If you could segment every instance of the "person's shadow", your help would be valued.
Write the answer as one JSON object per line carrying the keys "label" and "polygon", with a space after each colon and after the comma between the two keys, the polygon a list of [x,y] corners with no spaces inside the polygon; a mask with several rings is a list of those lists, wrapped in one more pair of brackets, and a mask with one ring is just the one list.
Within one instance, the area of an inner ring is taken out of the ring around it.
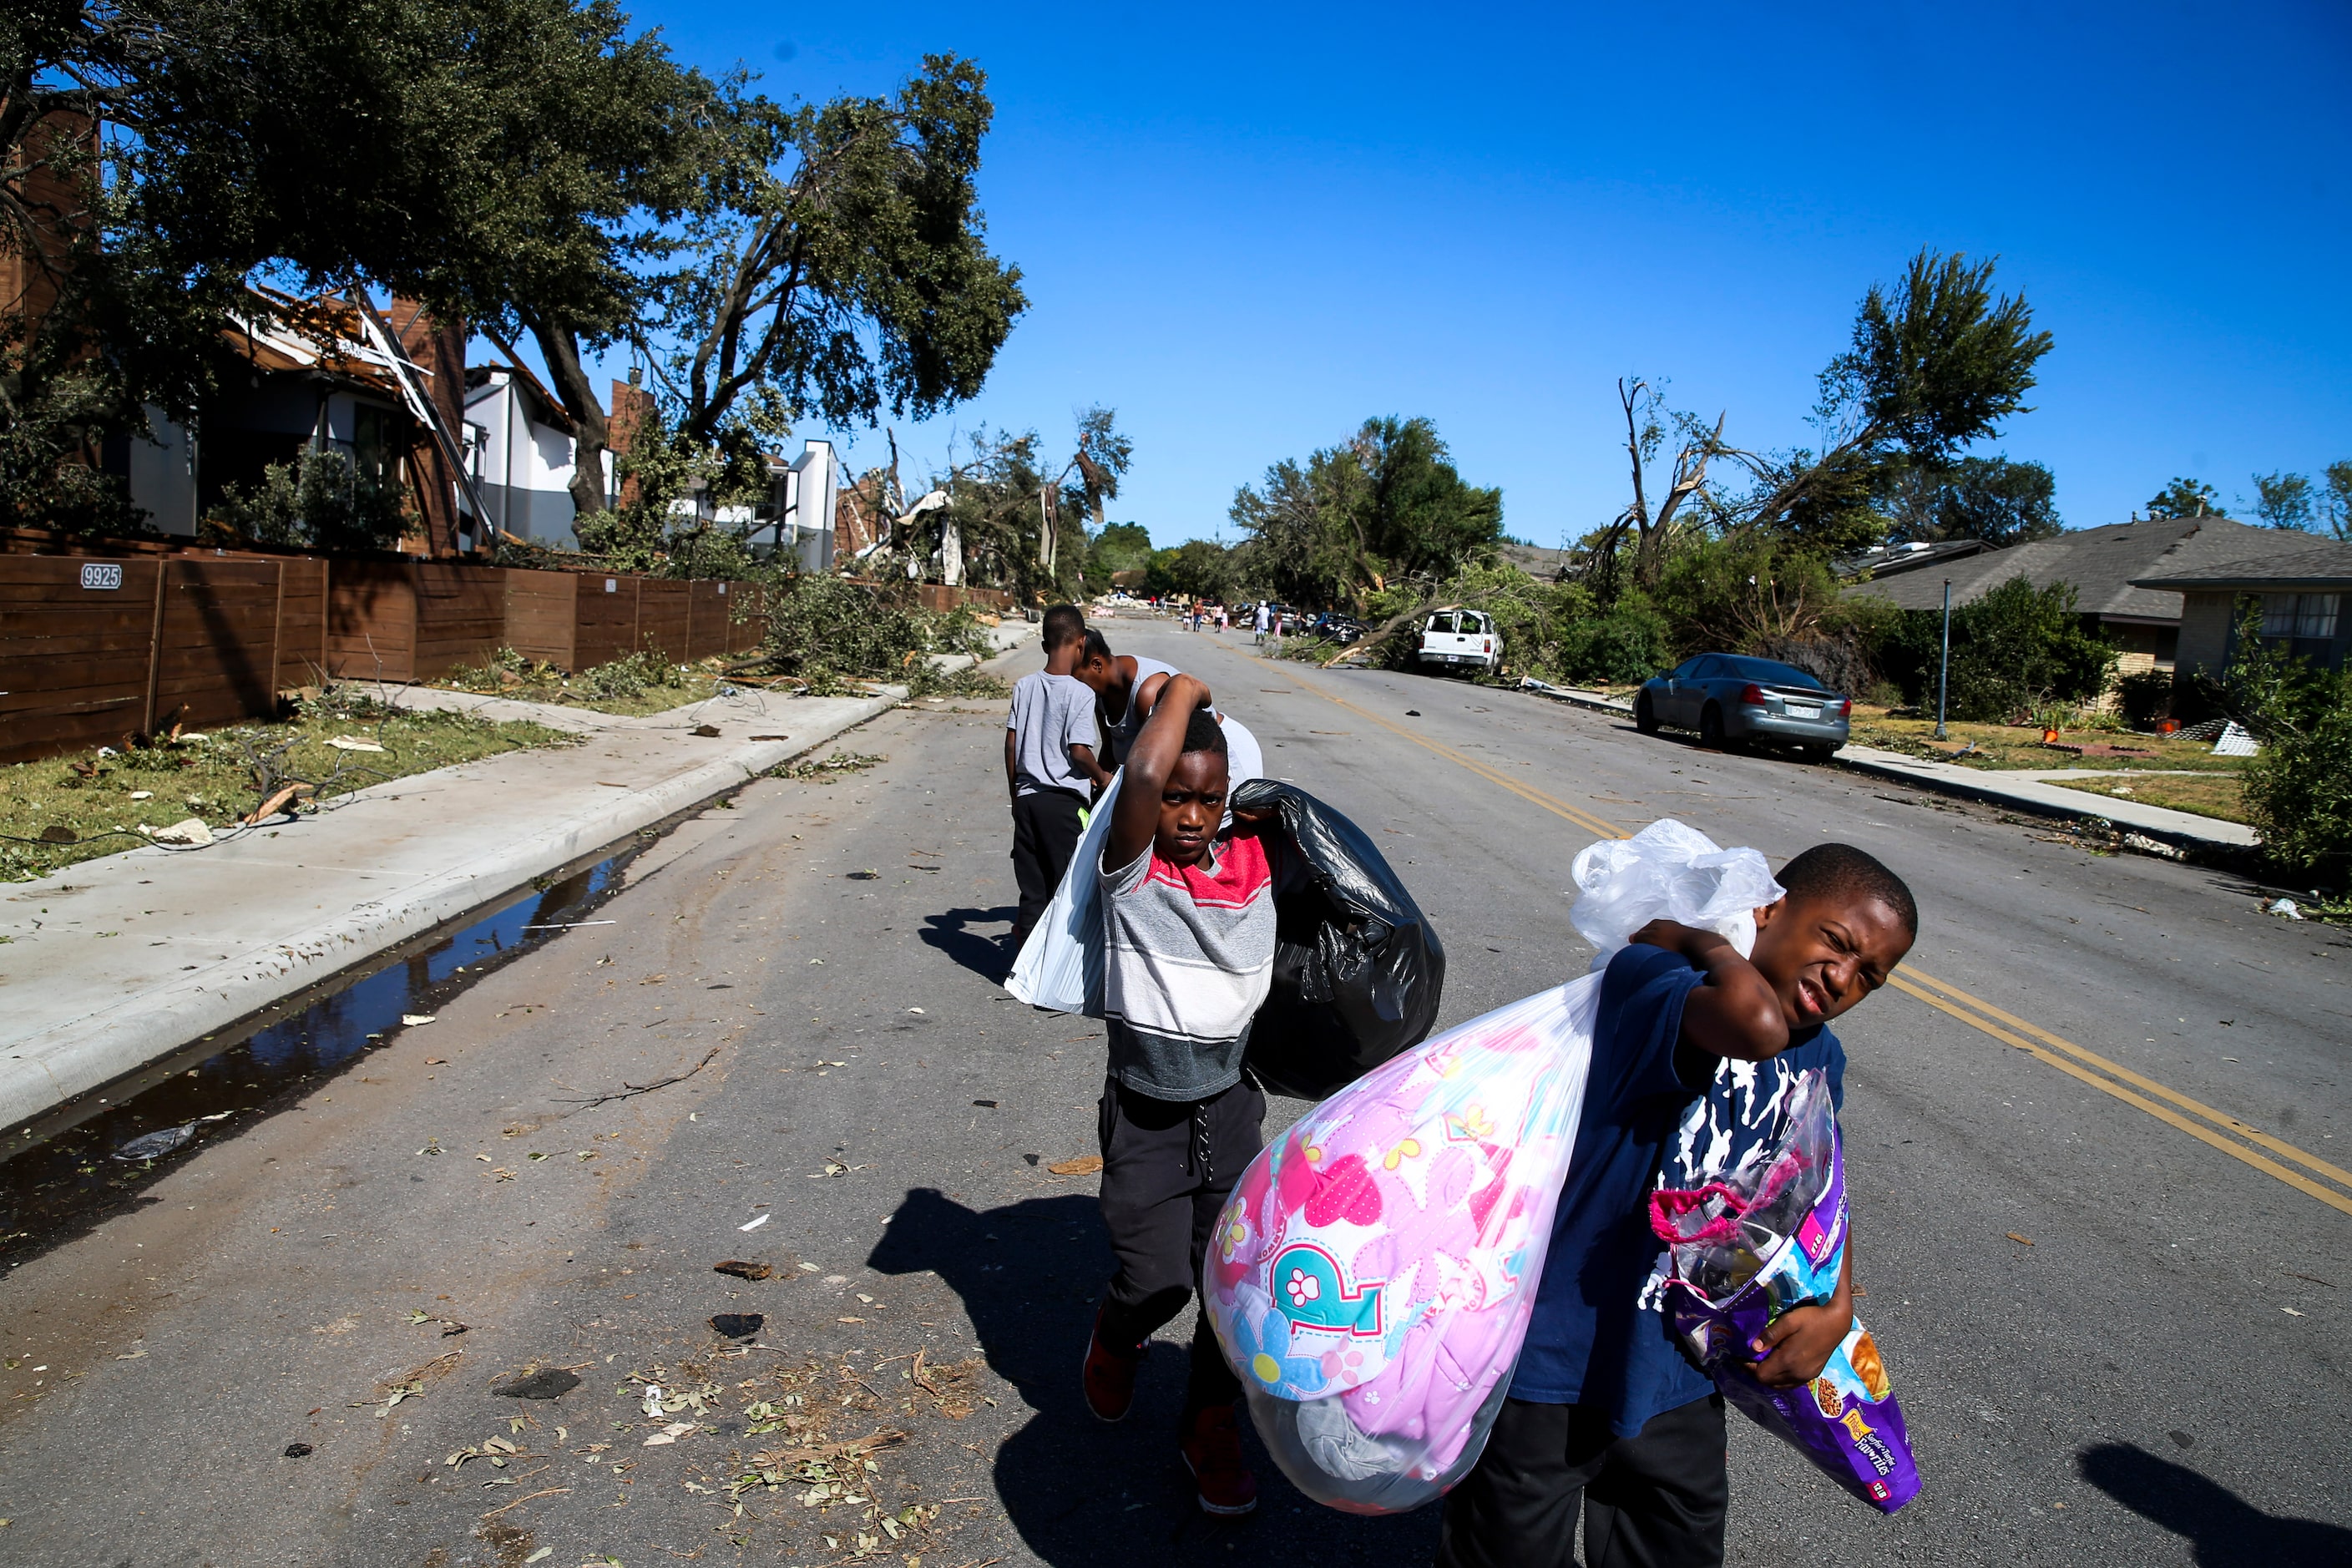
{"label": "person's shadow", "polygon": [[931,1270],[961,1297],[991,1369],[1012,1384],[1035,1415],[997,1450],[995,1483],[1007,1514],[1032,1552],[1057,1568],[1095,1568],[1113,1559],[1126,1565],[1262,1562],[1423,1563],[1434,1556],[1438,1521],[1434,1507],[1402,1518],[1363,1519],[1323,1508],[1297,1493],[1276,1468],[1244,1420],[1244,1446],[1261,1489],[1258,1510],[1239,1520],[1213,1520],[1196,1507],[1191,1478],[1176,1454],[1176,1425],[1186,1382],[1189,1318],[1163,1329],[1143,1370],[1133,1413],[1117,1426],[1099,1423],[1083,1404],[1078,1377],[1095,1310],[1113,1264],[1092,1194],[1071,1192],[976,1212],[931,1187],[910,1190],[866,1263],[886,1275]]}
{"label": "person's shadow", "polygon": [[991,909],[954,909],[926,916],[924,928],[919,932],[919,939],[959,964],[994,984],[1001,984],[1009,971],[1013,956],[1003,937],[987,937],[971,928],[1000,924],[1009,929],[1018,914],[1016,907],[1002,906]]}
{"label": "person's shadow", "polygon": [[2200,1568],[2259,1563],[2265,1568],[2335,1568],[2352,1562],[2352,1529],[2310,1520],[2266,1514],[2204,1475],[2132,1445],[2105,1443],[2082,1451],[2076,1462],[2084,1479],[2129,1510],[2190,1542]]}

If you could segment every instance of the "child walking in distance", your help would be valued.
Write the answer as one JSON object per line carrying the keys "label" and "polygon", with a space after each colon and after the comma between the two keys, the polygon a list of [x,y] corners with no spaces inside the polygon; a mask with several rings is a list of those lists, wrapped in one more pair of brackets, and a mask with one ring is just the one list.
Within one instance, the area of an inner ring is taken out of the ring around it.
{"label": "child walking in distance", "polygon": [[[1193,1297],[1217,1213],[1259,1148],[1265,1096],[1241,1074],[1251,1021],[1269,992],[1276,933],[1273,878],[1264,846],[1246,832],[1218,838],[1228,784],[1224,738],[1202,682],[1180,673],[1169,679],[1129,756],[1099,871],[1106,909],[1105,1000],[1110,1065],[1100,1104],[1101,1207],[1117,1264],[1082,1365],[1085,1399],[1097,1418],[1116,1422],[1128,1415],[1147,1340]],[[1236,1404],[1241,1392],[1203,1312],[1195,1330],[1179,1441],[1202,1510],[1230,1516],[1254,1509],[1257,1489],[1240,1451]]]}
{"label": "child walking in distance", "polygon": [[[1748,960],[1720,936],[1664,921],[1646,925],[1610,963],[1603,981],[1581,1120],[1526,1341],[1507,1396],[1478,1465],[1446,1499],[1437,1561],[1445,1568],[1571,1568],[1580,1505],[1587,1568],[1709,1568],[1723,1562],[1727,1496],[1725,1404],[1708,1377],[1682,1355],[1660,1310],[1662,1248],[1648,1227],[1647,1195],[1659,1184],[1688,1189],[1728,1173],[1770,1147],[1793,1075],[1821,1070],[1842,1105],[1844,1051],[1827,1026],[1884,984],[1916,936],[1917,912],[1908,888],[1879,861],[1850,846],[1825,844],[1803,852],[1778,874],[1787,896],[1756,912],[1759,933]],[[1790,1309],[1767,1330],[1758,1375],[1770,1386],[1791,1387],[1816,1376],[1852,1326],[1853,1247],[1850,1234],[1838,1293],[1828,1304]]]}
{"label": "child walking in distance", "polygon": [[1114,655],[1099,629],[1088,628],[1071,674],[1096,694],[1113,766],[1123,763],[1170,680],[1181,672],[1173,665],[1144,656]]}
{"label": "child walking in distance", "polygon": [[1012,942],[1016,952],[1042,916],[1062,879],[1082,832],[1081,813],[1109,776],[1095,758],[1098,738],[1094,691],[1071,677],[1087,633],[1080,611],[1066,604],[1047,610],[1042,622],[1046,667],[1014,684],[1003,755],[1013,822],[1013,857],[1020,903]]}

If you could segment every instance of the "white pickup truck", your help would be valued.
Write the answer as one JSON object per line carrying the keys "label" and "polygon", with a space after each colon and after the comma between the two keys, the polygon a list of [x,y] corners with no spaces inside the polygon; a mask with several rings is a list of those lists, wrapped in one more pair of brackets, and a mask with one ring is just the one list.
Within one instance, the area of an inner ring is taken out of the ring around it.
{"label": "white pickup truck", "polygon": [[1479,611],[1448,607],[1433,611],[1425,621],[1418,650],[1418,661],[1424,666],[1472,667],[1493,672],[1499,669],[1503,655],[1502,639],[1489,616]]}

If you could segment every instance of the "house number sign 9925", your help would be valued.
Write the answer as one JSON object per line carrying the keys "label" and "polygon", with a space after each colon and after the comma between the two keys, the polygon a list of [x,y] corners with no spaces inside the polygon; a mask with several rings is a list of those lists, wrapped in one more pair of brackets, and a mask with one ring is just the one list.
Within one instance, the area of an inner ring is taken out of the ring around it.
{"label": "house number sign 9925", "polygon": [[86,590],[120,590],[123,581],[123,568],[119,563],[85,563],[79,568],[80,586]]}

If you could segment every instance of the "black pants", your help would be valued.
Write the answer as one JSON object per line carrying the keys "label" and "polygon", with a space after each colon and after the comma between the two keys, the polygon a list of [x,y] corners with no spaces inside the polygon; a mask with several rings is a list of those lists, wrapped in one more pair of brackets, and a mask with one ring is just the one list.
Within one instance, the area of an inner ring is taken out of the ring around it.
{"label": "black pants", "polygon": [[[1249,1163],[1260,1151],[1265,1097],[1246,1080],[1201,1102],[1173,1102],[1150,1099],[1107,1079],[1099,1112],[1099,1140],[1104,1160],[1099,1201],[1118,1267],[1108,1291],[1101,1331],[1106,1344],[1115,1349],[1139,1344],[1174,1318],[1196,1291],[1217,1215]],[[1225,1362],[1203,1309],[1194,1332],[1185,1412],[1234,1403],[1241,1386]]]}
{"label": "black pants", "polygon": [[1727,1495],[1725,1405],[1719,1394],[1654,1416],[1633,1438],[1613,1438],[1606,1415],[1596,1408],[1507,1400],[1478,1465],[1446,1498],[1437,1562],[1441,1568],[1575,1568],[1575,1528],[1582,1503],[1586,1568],[1716,1568],[1723,1563]]}
{"label": "black pants", "polygon": [[1019,896],[1019,911],[1013,934],[1016,947],[1035,925],[1056,891],[1081,836],[1080,813],[1085,804],[1078,795],[1056,789],[1045,789],[1015,797],[1013,805],[1014,833],[1012,854]]}

